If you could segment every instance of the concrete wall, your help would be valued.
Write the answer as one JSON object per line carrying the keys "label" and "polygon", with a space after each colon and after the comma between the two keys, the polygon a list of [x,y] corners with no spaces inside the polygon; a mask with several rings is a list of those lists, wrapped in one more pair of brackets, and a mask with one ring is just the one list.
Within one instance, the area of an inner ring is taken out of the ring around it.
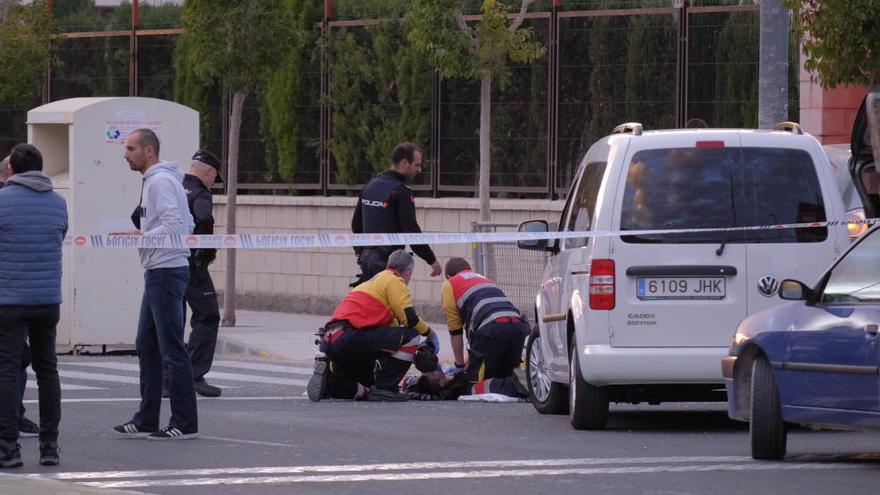
{"label": "concrete wall", "polygon": [[[237,254],[237,304],[240,308],[323,314],[330,314],[338,301],[349,291],[349,285],[360,271],[352,249],[347,248],[291,250],[239,250]],[[295,234],[304,232],[349,233],[355,198],[336,197],[238,196],[236,219],[239,233]],[[424,232],[470,232],[478,214],[478,200],[465,198],[417,198],[417,217]],[[531,219],[558,221],[563,201],[535,200],[496,200],[492,200],[493,220],[500,223],[518,223]],[[432,321],[443,321],[439,306],[442,277],[431,279],[429,266],[417,257],[415,271],[410,286],[418,310]],[[471,259],[472,247],[466,244],[432,246],[442,265],[452,255]],[[226,250],[220,250],[211,270],[218,292],[224,292]],[[226,233],[225,209],[226,197],[217,195],[215,199],[216,234]]]}

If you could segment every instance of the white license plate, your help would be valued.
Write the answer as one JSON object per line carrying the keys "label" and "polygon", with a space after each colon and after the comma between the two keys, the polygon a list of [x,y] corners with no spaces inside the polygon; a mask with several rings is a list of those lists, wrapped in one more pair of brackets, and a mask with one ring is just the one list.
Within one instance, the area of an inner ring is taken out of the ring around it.
{"label": "white license plate", "polygon": [[726,279],[722,277],[641,277],[637,279],[637,298],[644,300],[671,300],[675,299],[688,300],[717,300],[724,299],[726,295]]}

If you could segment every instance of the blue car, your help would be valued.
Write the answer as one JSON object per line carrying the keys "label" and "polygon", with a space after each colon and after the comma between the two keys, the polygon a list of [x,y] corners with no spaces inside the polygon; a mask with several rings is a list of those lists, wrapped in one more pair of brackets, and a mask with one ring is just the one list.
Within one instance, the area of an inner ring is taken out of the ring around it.
{"label": "blue car", "polygon": [[880,227],[875,227],[862,236],[823,276],[814,289],[794,280],[783,280],[779,291],[780,297],[792,301],[753,315],[738,326],[729,354],[721,363],[728,396],[728,414],[732,419],[750,422],[751,455],[757,459],[782,459],[786,452],[786,424],[796,424],[819,428],[869,429],[880,428],[880,307]]}

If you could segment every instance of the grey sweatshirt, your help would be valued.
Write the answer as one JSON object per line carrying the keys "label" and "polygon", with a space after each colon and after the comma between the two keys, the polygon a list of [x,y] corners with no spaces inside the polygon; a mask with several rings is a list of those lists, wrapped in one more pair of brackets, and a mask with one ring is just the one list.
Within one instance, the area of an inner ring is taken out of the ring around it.
{"label": "grey sweatshirt", "polygon": [[[195,226],[189,211],[185,192],[182,185],[184,174],[177,166],[176,162],[163,161],[151,166],[144,175],[144,179],[141,216],[141,229],[145,235],[189,235]],[[170,268],[188,266],[189,249],[182,247],[161,249],[147,248],[138,248],[143,269]]]}

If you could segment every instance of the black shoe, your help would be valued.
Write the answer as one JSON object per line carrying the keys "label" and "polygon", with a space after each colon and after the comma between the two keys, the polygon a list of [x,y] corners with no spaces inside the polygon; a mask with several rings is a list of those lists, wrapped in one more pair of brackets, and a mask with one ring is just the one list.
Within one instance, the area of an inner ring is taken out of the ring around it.
{"label": "black shoe", "polygon": [[199,395],[206,397],[218,397],[222,395],[222,391],[219,387],[213,386],[209,384],[204,380],[194,381],[195,392]]}
{"label": "black shoe", "polygon": [[131,422],[115,426],[114,425],[113,430],[118,435],[129,438],[144,438],[156,432],[155,430],[150,430],[144,429],[137,425]]}
{"label": "black shoe", "polygon": [[13,468],[22,467],[23,465],[20,452],[20,447],[17,443],[10,451],[0,447],[0,468]]}
{"label": "black shoe", "polygon": [[409,394],[401,393],[389,390],[375,388],[371,388],[366,398],[367,401],[386,402],[401,402],[408,401],[410,398]]}
{"label": "black shoe", "polygon": [[529,393],[528,388],[522,383],[516,373],[511,373],[511,379],[515,387],[516,392],[520,398],[529,398]]}
{"label": "black shoe", "polygon": [[310,378],[307,387],[307,396],[312,402],[317,402],[328,397],[327,392],[327,387],[330,370],[329,364],[326,358],[319,357],[315,359],[315,366],[313,374]]}
{"label": "black shoe", "polygon": [[178,429],[170,426],[166,426],[157,432],[153,433],[148,436],[148,440],[180,440],[193,439],[198,437],[198,432],[185,433]]}
{"label": "black shoe", "polygon": [[44,466],[57,466],[59,463],[59,450],[57,442],[40,442],[40,464]]}
{"label": "black shoe", "polygon": [[39,435],[40,428],[37,424],[25,417],[22,417],[19,423],[19,437],[34,437]]}

